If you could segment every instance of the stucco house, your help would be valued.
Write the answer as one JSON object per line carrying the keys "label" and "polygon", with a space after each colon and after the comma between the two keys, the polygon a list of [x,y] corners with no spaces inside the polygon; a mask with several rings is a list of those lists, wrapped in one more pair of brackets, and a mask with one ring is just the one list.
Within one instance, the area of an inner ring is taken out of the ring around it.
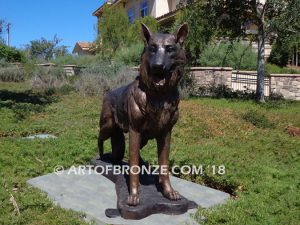
{"label": "stucco house", "polygon": [[107,1],[101,6],[93,12],[93,16],[96,16],[100,20],[105,5],[112,5],[110,6],[118,5],[122,5],[127,12],[130,23],[137,19],[141,17],[150,16],[156,18],[162,27],[167,27],[171,25],[174,21],[176,12],[180,7],[181,5],[185,5],[193,1],[185,0],[116,0],[112,1]]}
{"label": "stucco house", "polygon": [[94,53],[91,50],[91,43],[87,42],[86,42],[80,41],[82,42],[76,42],[76,43],[73,49],[72,53],[76,55],[91,55]]}

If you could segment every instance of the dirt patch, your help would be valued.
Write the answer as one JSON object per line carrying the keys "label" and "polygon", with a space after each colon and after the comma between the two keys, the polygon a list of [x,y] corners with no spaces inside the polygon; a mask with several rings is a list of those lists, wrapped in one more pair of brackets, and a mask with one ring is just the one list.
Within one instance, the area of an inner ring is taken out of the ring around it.
{"label": "dirt patch", "polygon": [[295,137],[300,138],[300,128],[291,126],[290,126],[286,128],[286,132],[291,136]]}

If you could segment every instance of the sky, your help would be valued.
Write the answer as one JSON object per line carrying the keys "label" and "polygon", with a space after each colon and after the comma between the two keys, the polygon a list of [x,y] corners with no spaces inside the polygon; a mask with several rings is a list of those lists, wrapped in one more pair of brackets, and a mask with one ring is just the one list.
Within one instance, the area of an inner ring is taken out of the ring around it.
{"label": "sky", "polygon": [[32,40],[36,40],[43,37],[49,40],[52,40],[55,34],[61,39],[60,45],[67,45],[70,52],[71,52],[76,42],[81,41],[92,41],[96,39],[96,30],[97,18],[91,15],[95,10],[103,4],[104,0],[0,0],[0,18],[11,23],[10,36],[10,45],[19,48],[21,48]]}

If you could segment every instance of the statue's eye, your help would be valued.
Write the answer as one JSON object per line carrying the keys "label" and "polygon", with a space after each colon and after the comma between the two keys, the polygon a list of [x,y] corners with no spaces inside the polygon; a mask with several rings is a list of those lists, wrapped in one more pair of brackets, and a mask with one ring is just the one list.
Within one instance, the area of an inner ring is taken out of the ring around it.
{"label": "statue's eye", "polygon": [[157,51],[157,47],[154,45],[150,45],[148,48],[150,52],[156,52]]}
{"label": "statue's eye", "polygon": [[171,45],[167,46],[166,47],[166,51],[170,53],[175,52],[176,51],[176,47],[175,47]]}

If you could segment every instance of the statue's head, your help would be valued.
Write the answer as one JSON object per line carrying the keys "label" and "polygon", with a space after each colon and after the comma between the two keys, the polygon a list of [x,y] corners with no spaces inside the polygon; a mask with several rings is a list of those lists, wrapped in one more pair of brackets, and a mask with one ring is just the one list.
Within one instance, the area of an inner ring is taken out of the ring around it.
{"label": "statue's head", "polygon": [[183,74],[183,69],[186,62],[186,58],[184,49],[182,47],[188,33],[188,25],[185,23],[178,28],[178,30],[174,34],[170,34],[152,33],[148,27],[144,24],[142,24],[142,35],[144,42],[144,51],[142,55],[141,65],[140,69],[141,73],[141,78],[142,80],[148,88],[159,91],[165,89],[176,86]]}

